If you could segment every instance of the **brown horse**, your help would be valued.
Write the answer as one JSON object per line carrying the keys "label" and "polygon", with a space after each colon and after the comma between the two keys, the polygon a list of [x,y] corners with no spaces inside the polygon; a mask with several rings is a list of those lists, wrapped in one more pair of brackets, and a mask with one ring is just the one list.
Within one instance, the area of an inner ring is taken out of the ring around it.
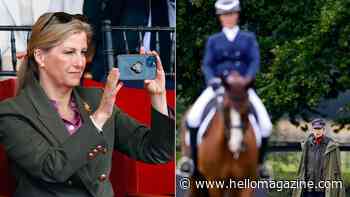
{"label": "brown horse", "polygon": [[[191,192],[190,196],[201,196],[220,197],[226,195],[237,197],[251,197],[254,190],[247,188],[228,188],[231,179],[237,181],[246,179],[255,180],[257,176],[258,156],[258,152],[255,135],[252,127],[248,118],[249,108],[249,103],[247,91],[247,87],[239,85],[236,81],[239,76],[233,74],[228,77],[224,84],[225,92],[223,102],[217,104],[216,112],[209,124],[201,143],[198,147],[198,169],[202,179],[209,181],[224,181],[227,185],[223,188],[208,188],[208,193],[202,191],[196,188],[194,182],[198,177],[192,177]],[[183,129],[181,132],[181,146],[183,155],[189,155],[190,151],[184,142],[185,138],[185,133]]]}

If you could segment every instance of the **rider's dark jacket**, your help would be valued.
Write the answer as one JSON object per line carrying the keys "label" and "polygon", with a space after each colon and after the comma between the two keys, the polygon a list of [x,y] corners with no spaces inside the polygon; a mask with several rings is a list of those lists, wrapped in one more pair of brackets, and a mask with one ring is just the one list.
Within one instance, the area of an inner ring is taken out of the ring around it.
{"label": "rider's dark jacket", "polygon": [[232,42],[227,39],[224,32],[220,32],[213,35],[208,38],[206,46],[202,69],[207,83],[214,77],[218,77],[224,74],[224,72],[237,71],[243,76],[248,76],[254,79],[260,67],[260,60],[259,47],[255,35],[251,32],[243,31],[239,30],[236,37]]}

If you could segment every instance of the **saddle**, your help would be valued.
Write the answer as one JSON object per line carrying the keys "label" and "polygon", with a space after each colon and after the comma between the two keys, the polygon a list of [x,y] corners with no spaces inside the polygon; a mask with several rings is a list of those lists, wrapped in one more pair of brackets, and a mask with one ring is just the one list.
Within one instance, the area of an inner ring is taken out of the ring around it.
{"label": "saddle", "polygon": [[[209,101],[209,102],[205,107],[203,111],[203,115],[202,113],[201,118],[200,124],[201,126],[203,122],[208,115],[211,110],[214,109],[215,109],[216,105],[216,99],[214,96],[214,98]],[[257,121],[258,125],[259,124],[256,110],[255,109],[251,103],[249,103],[249,114],[252,114]]]}
{"label": "saddle", "polygon": [[[205,107],[201,116],[200,126],[198,130],[197,139],[197,145],[200,144],[207,128],[213,117],[215,113],[216,109],[216,105],[217,101],[215,96],[214,98],[210,100],[208,104]],[[260,146],[261,140],[260,127],[259,125],[257,113],[255,109],[251,103],[249,105],[249,113],[248,117],[255,133],[256,139],[257,137],[257,142],[258,146]]]}

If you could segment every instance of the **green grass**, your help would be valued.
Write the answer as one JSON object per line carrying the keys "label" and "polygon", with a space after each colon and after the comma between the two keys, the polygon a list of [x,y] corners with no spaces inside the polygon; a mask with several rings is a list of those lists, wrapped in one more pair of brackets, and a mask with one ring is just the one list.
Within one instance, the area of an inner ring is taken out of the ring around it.
{"label": "green grass", "polygon": [[[288,152],[286,153],[272,153],[268,155],[267,161],[267,165],[272,168],[273,180],[296,180],[297,174],[300,158],[301,152]],[[350,152],[343,152],[341,156],[342,156],[342,176],[347,192],[347,196],[345,197],[350,197],[350,163],[348,158],[350,157]],[[270,197],[280,197],[280,196],[284,197],[291,196],[293,190],[289,189],[284,189],[281,191],[275,191],[271,190],[268,195]]]}
{"label": "green grass", "polygon": [[[273,179],[276,180],[295,180],[297,176],[297,172],[300,160],[301,152],[283,152],[281,153],[271,153],[268,155],[266,163],[272,169]],[[345,186],[347,190],[347,196],[345,197],[350,197],[350,152],[342,152],[341,156],[342,162],[342,176]],[[177,128],[180,128],[181,121],[183,114],[187,108],[184,103],[184,99],[177,98],[177,107],[176,112],[177,112],[176,116],[177,118],[176,122]],[[281,191],[276,191],[270,190],[268,196],[271,197],[287,197],[291,196],[292,192],[293,191],[285,189]],[[180,150],[177,150],[176,155],[176,162],[181,157]],[[180,141],[179,136],[177,131],[176,139],[177,143]]]}

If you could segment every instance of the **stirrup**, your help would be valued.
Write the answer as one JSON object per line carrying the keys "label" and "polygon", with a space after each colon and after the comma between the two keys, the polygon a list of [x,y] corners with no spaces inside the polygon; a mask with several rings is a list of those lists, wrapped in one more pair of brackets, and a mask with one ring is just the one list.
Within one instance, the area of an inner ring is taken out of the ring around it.
{"label": "stirrup", "polygon": [[181,176],[184,177],[189,177],[193,175],[194,171],[194,163],[192,159],[188,157],[184,156],[182,157],[181,157],[177,164],[176,174]]}

